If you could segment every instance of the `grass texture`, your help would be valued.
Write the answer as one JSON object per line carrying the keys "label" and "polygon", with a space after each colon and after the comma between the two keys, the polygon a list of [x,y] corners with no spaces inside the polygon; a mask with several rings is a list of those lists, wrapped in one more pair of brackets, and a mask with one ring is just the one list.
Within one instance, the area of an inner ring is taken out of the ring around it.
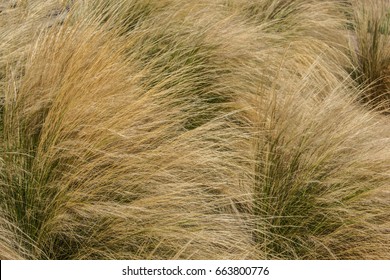
{"label": "grass texture", "polygon": [[58,1],[4,1],[0,2],[0,259],[389,259],[390,254],[390,124],[388,119],[390,82],[389,37],[390,2],[318,0],[236,0],[196,1],[184,0]]}

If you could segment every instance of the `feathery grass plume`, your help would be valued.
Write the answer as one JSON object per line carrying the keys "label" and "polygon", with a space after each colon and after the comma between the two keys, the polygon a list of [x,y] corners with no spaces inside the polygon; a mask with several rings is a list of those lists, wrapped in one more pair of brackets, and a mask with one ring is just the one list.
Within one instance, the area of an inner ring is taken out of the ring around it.
{"label": "feathery grass plume", "polygon": [[390,133],[387,117],[355,102],[359,93],[349,76],[350,60],[346,53],[347,39],[345,12],[352,11],[340,1],[219,0],[213,2],[184,0],[54,1],[19,1],[0,14],[0,65],[1,70],[0,117],[0,257],[10,259],[322,259],[389,259],[390,240],[389,231]]}
{"label": "feathery grass plume", "polygon": [[389,108],[390,96],[390,30],[390,1],[387,0],[373,1],[352,1],[353,16],[352,23],[353,28],[350,32],[351,42],[351,55],[355,65],[356,70],[353,74],[358,83],[363,87],[366,88],[362,97],[362,101],[369,104],[373,107],[387,112]]}
{"label": "feathery grass plume", "polygon": [[234,11],[241,13],[244,21],[245,20],[255,24],[265,25],[263,29],[271,34],[276,34],[283,35],[284,40],[287,44],[295,40],[303,39],[307,38],[327,44],[332,48],[337,48],[344,44],[345,36],[340,36],[342,27],[347,23],[343,12],[344,10],[341,1],[329,0],[325,1],[311,0],[307,1],[301,0],[265,0],[261,1],[241,0],[232,1],[226,0],[227,6]]}
{"label": "feathery grass plume", "polygon": [[20,62],[25,49],[33,42],[33,38],[44,28],[49,28],[54,25],[58,25],[64,21],[68,10],[63,1],[56,0],[44,1],[6,1],[2,0],[0,4],[0,48],[1,54],[0,59],[2,74],[4,77],[4,64],[7,63],[18,61]]}
{"label": "feathery grass plume", "polygon": [[[144,81],[145,87],[152,87],[169,78],[170,82],[165,84],[165,88],[176,87],[181,84],[183,80],[190,81],[181,91],[182,96],[196,103],[204,109],[196,111],[186,125],[186,129],[192,129],[210,120],[230,105],[232,92],[231,87],[236,87],[237,77],[237,71],[241,71],[241,65],[236,63],[253,57],[247,54],[247,50],[253,48],[250,43],[253,28],[232,19],[219,3],[209,3],[205,1],[199,1],[195,3],[191,1],[163,1],[158,4],[154,1],[147,1],[143,4],[149,7],[146,11],[137,1],[130,0],[122,2],[119,6],[113,3],[105,3],[104,7],[98,5],[87,14],[95,16],[97,10],[104,10],[104,19],[100,17],[101,12],[97,13],[97,19],[109,28],[119,28],[121,36],[125,37],[129,46],[128,55],[142,61],[144,65],[148,65],[151,70]],[[149,12],[150,7],[154,8],[153,13]],[[242,42],[246,42],[247,46],[243,47]],[[138,22],[132,23],[129,29],[129,22]]]}
{"label": "feathery grass plume", "polygon": [[[228,1],[232,10],[239,13],[244,20],[258,29],[257,39],[261,48],[257,55],[265,57],[262,52],[273,52],[268,63],[280,65],[283,59],[283,67],[290,69],[290,75],[295,75],[303,79],[308,69],[313,66],[326,69],[323,71],[317,71],[319,82],[323,79],[337,79],[337,83],[346,79],[347,72],[340,65],[352,66],[346,51],[348,41],[345,31],[346,19],[344,13],[345,9],[341,1],[299,1],[260,1],[241,0],[237,1]],[[333,69],[329,77],[319,77],[328,73],[328,69]],[[277,76],[277,79],[289,78]],[[267,68],[263,67],[262,71],[266,72]],[[277,59],[273,59],[276,54]]]}
{"label": "feathery grass plume", "polygon": [[[227,211],[232,203],[231,195],[236,193],[238,176],[229,162],[236,156],[233,148],[241,135],[221,119],[189,131],[185,127],[188,118],[202,107],[181,96],[180,90],[193,82],[184,78],[182,82],[167,88],[170,79],[146,88],[143,81],[150,70],[142,62],[125,56],[126,46],[121,38],[97,26],[74,25],[51,30],[41,36],[31,50],[20,85],[13,83],[12,76],[7,88],[4,109],[1,157],[4,162],[1,180],[2,190],[2,208],[10,210],[9,218],[28,238],[21,245],[30,251],[23,257],[64,259],[101,258],[242,258],[250,256],[251,240],[245,229],[245,225],[233,210]],[[15,231],[15,239],[24,237]]]}
{"label": "feathery grass plume", "polygon": [[[262,79],[253,76],[239,102],[242,108],[252,108],[252,114],[246,115],[249,125],[253,125],[256,137],[252,146],[254,165],[248,172],[253,177],[253,206],[249,207],[254,224],[253,238],[258,244],[258,250],[269,259],[347,259],[365,258],[384,259],[389,258],[390,238],[388,231],[389,220],[386,216],[389,210],[389,151],[386,147],[389,141],[388,124],[377,115],[357,106],[356,98],[359,94],[343,67],[349,65],[343,47],[345,36],[344,19],[337,20],[340,24],[323,21],[325,12],[316,23],[318,36],[312,33],[313,27],[297,20],[301,29],[290,29],[284,16],[285,30],[271,31],[265,18],[257,18],[260,51],[256,52]],[[342,39],[339,44],[332,41],[333,32]],[[290,36],[278,36],[283,32]],[[292,5],[297,2],[287,1]]]}
{"label": "feathery grass plume", "polygon": [[341,84],[325,95],[318,96],[317,92],[323,89],[321,85],[314,86],[309,73],[306,80],[301,81],[294,79],[280,81],[280,88],[263,88],[269,93],[259,101],[259,97],[253,96],[253,111],[252,122],[258,134],[253,150],[255,164],[253,170],[255,203],[253,213],[258,220],[254,233],[254,239],[258,244],[260,250],[266,254],[267,258],[296,259],[389,259],[390,239],[388,229],[390,222],[386,214],[390,209],[390,201],[388,196],[390,175],[389,171],[390,163],[389,135],[381,131],[389,131],[389,125],[373,113],[355,105],[350,86]]}
{"label": "feathery grass plume", "polygon": [[151,0],[144,0],[140,1],[136,0],[108,1],[101,0],[89,1],[81,1],[74,1],[72,6],[74,9],[74,19],[78,20],[93,16],[98,18],[101,23],[107,22],[111,25],[114,25],[121,28],[123,32],[129,32],[145,22],[150,20],[155,16],[161,13],[165,8],[170,9],[175,1],[171,0],[163,0],[159,1]]}
{"label": "feathery grass plume", "polygon": [[23,76],[24,68],[26,57],[26,51],[33,43],[34,39],[39,32],[50,27],[61,24],[65,21],[68,11],[65,1],[54,0],[46,1],[27,1],[21,0],[17,1],[9,0],[4,0],[0,2],[0,116],[4,99],[4,88],[6,81],[5,79],[7,68],[12,66],[14,79]]}

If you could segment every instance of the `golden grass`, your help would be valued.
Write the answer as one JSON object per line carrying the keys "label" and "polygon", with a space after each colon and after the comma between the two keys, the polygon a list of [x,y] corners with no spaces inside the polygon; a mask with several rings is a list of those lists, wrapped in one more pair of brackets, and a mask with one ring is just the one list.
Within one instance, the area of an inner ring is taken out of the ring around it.
{"label": "golden grass", "polygon": [[[387,116],[375,109],[385,110],[369,97],[374,87],[367,87],[371,80],[361,78],[363,55],[352,44],[350,32],[360,33],[358,28],[348,29],[358,23],[360,6],[344,5],[339,1],[220,0],[216,1],[141,0],[105,1],[31,1],[0,1],[0,35],[0,259],[386,259],[390,257],[390,213],[390,127]],[[386,56],[379,52],[376,62],[383,69],[388,66]],[[387,79],[386,72],[381,71],[382,82]]]}
{"label": "golden grass", "polygon": [[390,73],[389,62],[390,64],[390,1],[386,0],[379,0],[373,6],[371,1],[352,1],[353,15],[352,25],[353,31],[350,32],[351,40],[351,51],[356,70],[353,74],[358,82],[363,86],[367,88],[362,97],[362,101],[370,104],[374,107],[381,109],[387,113],[389,107],[390,97],[390,81],[388,77]]}

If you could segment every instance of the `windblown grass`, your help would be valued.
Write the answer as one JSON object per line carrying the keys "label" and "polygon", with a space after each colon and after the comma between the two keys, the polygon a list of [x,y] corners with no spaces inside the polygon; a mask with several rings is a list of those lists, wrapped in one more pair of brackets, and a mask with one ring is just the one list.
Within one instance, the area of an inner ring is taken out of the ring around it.
{"label": "windblown grass", "polygon": [[[0,57],[0,258],[5,259],[388,259],[390,250],[390,171],[390,127],[387,116],[376,111],[378,103],[369,101],[371,107],[359,101],[368,91],[362,88],[374,80],[361,80],[363,53],[350,51],[349,45],[353,6],[346,6],[338,1],[251,1],[247,0],[191,1],[165,0],[81,1],[15,1],[2,1]],[[375,63],[384,69],[387,61],[384,52],[377,52],[375,61],[369,57],[366,63]]]}
{"label": "windblown grass", "polygon": [[[318,94],[318,90],[300,82],[291,89],[293,81],[289,81],[288,87],[282,86],[268,103],[255,105],[253,111],[255,128],[259,136],[253,150],[255,164],[253,168],[254,175],[254,212],[258,219],[255,235],[256,241],[269,258],[310,259],[378,258],[389,257],[383,250],[389,246],[388,233],[385,229],[389,226],[385,213],[389,211],[389,203],[376,196],[381,192],[389,189],[388,182],[389,154],[382,145],[389,145],[389,139],[376,134],[387,126],[379,121],[372,121],[373,116],[351,104],[351,98],[343,98],[339,93],[350,94],[343,87],[335,88],[326,97],[319,99],[312,97]],[[292,92],[293,88],[299,88],[299,92]]]}
{"label": "windblown grass", "polygon": [[[6,207],[14,210],[13,217],[21,230],[33,239],[40,251],[33,253],[39,258],[207,258],[219,254],[219,246],[224,246],[221,257],[237,258],[246,254],[244,243],[249,242],[241,232],[241,222],[228,213],[220,213],[212,209],[227,200],[235,173],[229,172],[229,158],[234,156],[226,142],[235,130],[218,121],[193,131],[185,130],[185,123],[197,107],[180,94],[180,90],[187,82],[165,90],[163,83],[145,89],[142,80],[149,72],[131,59],[126,58],[122,39],[116,39],[95,27],[77,26],[73,28],[64,27],[50,32],[34,46],[33,55],[28,62],[19,89],[9,86],[6,95],[4,113],[3,152],[6,169],[1,182],[6,186],[4,196],[13,198]],[[227,192],[226,198],[218,198],[218,192]],[[198,244],[203,250],[191,249],[193,243]],[[233,234],[235,226],[238,234]]]}
{"label": "windblown grass", "polygon": [[390,82],[389,78],[390,72],[390,2],[386,0],[381,0],[374,3],[370,1],[353,1],[352,10],[353,16],[353,31],[351,31],[352,47],[352,55],[356,69],[354,75],[359,84],[366,88],[362,98],[363,102],[372,104],[376,108],[388,111],[390,99]]}

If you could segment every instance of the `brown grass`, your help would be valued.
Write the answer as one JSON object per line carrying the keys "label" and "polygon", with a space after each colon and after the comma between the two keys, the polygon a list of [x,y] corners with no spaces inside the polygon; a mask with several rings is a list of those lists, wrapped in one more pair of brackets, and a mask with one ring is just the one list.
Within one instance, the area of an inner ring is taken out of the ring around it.
{"label": "brown grass", "polygon": [[[340,1],[278,1],[221,0],[213,2],[132,0],[114,1],[53,1],[49,3],[37,1],[0,1],[0,35],[0,259],[388,259],[390,250],[389,220],[390,200],[390,134],[388,118],[374,98],[361,102],[372,89],[359,73],[363,55],[352,46],[349,27],[357,22],[352,11],[358,7],[341,5]],[[376,63],[383,69],[388,66],[384,52],[378,52]],[[383,82],[387,77],[386,71],[382,71]]]}

